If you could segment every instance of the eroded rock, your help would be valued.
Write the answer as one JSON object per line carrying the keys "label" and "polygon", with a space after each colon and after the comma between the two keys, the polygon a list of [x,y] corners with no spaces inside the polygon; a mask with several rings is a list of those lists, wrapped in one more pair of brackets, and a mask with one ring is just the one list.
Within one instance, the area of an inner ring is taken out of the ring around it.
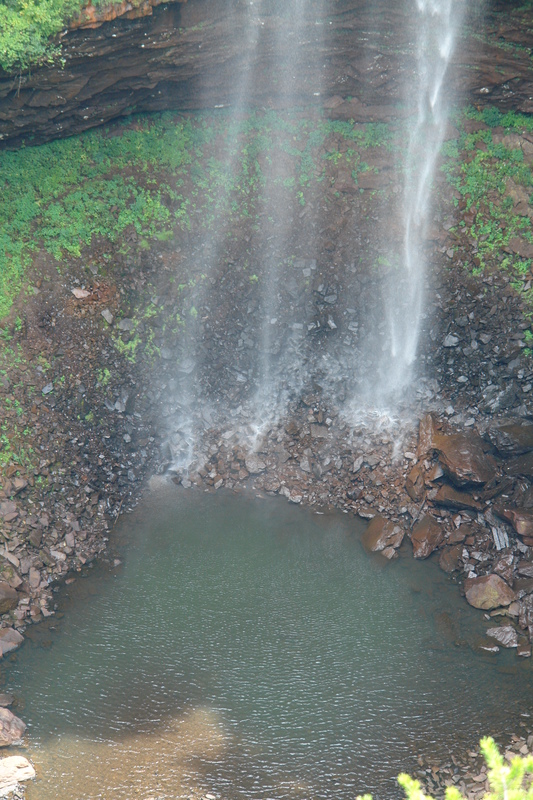
{"label": "eroded rock", "polygon": [[486,632],[488,636],[496,640],[501,646],[508,648],[513,648],[518,646],[518,634],[514,627],[509,625],[507,626],[501,626],[488,629]]}
{"label": "eroded rock", "polygon": [[413,557],[422,559],[426,558],[441,544],[444,539],[444,532],[440,524],[429,515],[425,515],[412,529],[410,536],[413,547]]}
{"label": "eroded rock", "polygon": [[33,767],[27,759],[21,756],[10,756],[0,760],[0,795],[4,796],[15,790],[20,782],[35,778],[36,773]]}
{"label": "eroded rock", "polygon": [[480,577],[468,578],[464,585],[466,598],[470,605],[478,609],[489,610],[502,606],[507,606],[516,599],[515,593],[502,578],[494,574],[490,574]]}
{"label": "eroded rock", "polygon": [[433,446],[438,452],[440,462],[445,472],[458,487],[464,487],[470,485],[483,485],[494,479],[497,474],[497,467],[494,458],[489,454],[485,453],[483,441],[476,433],[466,434],[439,435],[434,437]]}
{"label": "eroded rock", "polygon": [[387,548],[398,548],[402,543],[405,531],[398,525],[378,515],[371,521],[362,537],[362,541],[364,546],[368,551],[375,552],[383,551]]}
{"label": "eroded rock", "polygon": [[25,732],[26,727],[25,723],[13,714],[8,708],[0,707],[0,747],[8,746],[20,740]]}

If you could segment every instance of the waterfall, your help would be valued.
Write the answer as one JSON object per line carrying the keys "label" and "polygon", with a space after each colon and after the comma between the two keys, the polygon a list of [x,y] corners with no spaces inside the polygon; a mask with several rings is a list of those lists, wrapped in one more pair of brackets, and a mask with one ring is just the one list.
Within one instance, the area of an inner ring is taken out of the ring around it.
{"label": "waterfall", "polygon": [[413,28],[416,32],[416,79],[417,115],[410,131],[403,198],[404,206],[404,231],[403,250],[394,274],[388,278],[385,290],[385,307],[388,324],[388,340],[378,366],[378,385],[374,388],[376,405],[392,407],[413,381],[415,360],[417,355],[424,310],[425,285],[428,267],[425,246],[431,209],[432,180],[438,155],[443,142],[448,114],[448,106],[442,92],[443,84],[453,50],[459,15],[457,0],[415,0],[413,11]]}
{"label": "waterfall", "polygon": [[[336,172],[318,200],[300,212],[296,197],[306,202],[299,185],[298,158],[288,158],[287,138],[298,142],[299,108],[321,96],[327,21],[325,0],[242,0],[237,33],[243,47],[233,63],[235,80],[223,104],[229,119],[216,168],[226,176],[211,224],[197,231],[188,256],[195,283],[188,296],[187,323],[181,333],[181,356],[178,360],[169,441],[174,466],[179,472],[206,462],[215,448],[216,435],[253,450],[266,431],[276,425],[303,396],[319,393],[353,425],[369,416],[394,417],[416,378],[415,367],[424,312],[428,266],[425,251],[431,208],[432,181],[447,122],[448,106],[442,89],[453,50],[461,0],[398,0],[399,4],[409,3],[407,21],[412,48],[404,63],[412,65],[405,100],[417,113],[409,121],[403,187],[364,196],[356,174],[363,162],[349,159],[366,126],[347,126],[355,138],[328,155],[355,179],[350,194],[338,203],[348,237],[341,243],[341,226],[331,217],[332,197],[339,197]],[[253,190],[248,185],[251,211],[231,224],[231,208],[239,203],[245,190],[238,182],[255,139],[268,141]],[[314,135],[337,130],[314,109]],[[227,277],[238,270],[241,290]],[[265,104],[252,110],[252,96]],[[325,245],[324,232],[330,230],[333,241]],[[305,212],[307,228],[298,221]],[[292,155],[302,156],[295,143]],[[278,115],[269,121],[270,109]],[[381,147],[371,141],[369,150]],[[395,222],[384,232],[390,218]]]}

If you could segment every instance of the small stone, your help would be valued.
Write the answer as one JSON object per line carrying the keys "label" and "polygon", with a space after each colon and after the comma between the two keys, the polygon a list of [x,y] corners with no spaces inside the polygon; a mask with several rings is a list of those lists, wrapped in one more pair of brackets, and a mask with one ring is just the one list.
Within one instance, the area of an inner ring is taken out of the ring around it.
{"label": "small stone", "polygon": [[101,315],[110,326],[113,322],[114,317],[110,310],[108,309],[104,309],[101,313]]}
{"label": "small stone", "polygon": [[451,334],[448,334],[445,338],[443,342],[443,346],[447,348],[451,348],[456,347],[459,343],[459,339],[458,337]]}
{"label": "small stone", "polygon": [[128,318],[124,318],[119,321],[117,326],[120,330],[125,331],[132,331],[135,327],[135,323],[133,319]]}
{"label": "small stone", "polygon": [[50,394],[53,390],[53,383],[51,382],[44,386],[44,388],[42,390],[42,394],[45,395],[46,395]]}

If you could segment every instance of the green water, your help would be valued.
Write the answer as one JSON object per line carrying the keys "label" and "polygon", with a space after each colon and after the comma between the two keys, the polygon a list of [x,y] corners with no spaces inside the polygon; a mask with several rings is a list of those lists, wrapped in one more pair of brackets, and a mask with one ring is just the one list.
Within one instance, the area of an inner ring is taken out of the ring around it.
{"label": "green water", "polygon": [[475,745],[482,733],[503,735],[520,730],[521,715],[531,707],[531,667],[508,652],[492,659],[474,653],[466,642],[486,628],[482,615],[468,608],[436,565],[415,563],[407,552],[394,564],[364,553],[360,543],[361,524],[346,514],[319,515],[277,499],[178,491],[167,487],[158,490],[117,526],[115,543],[124,562],[117,569],[96,568],[64,591],[65,617],[52,623],[56,631],[37,630],[8,671],[6,687],[24,700],[18,711],[28,724],[26,753],[36,764],[39,779],[28,790],[30,800],[57,798],[186,798],[210,792],[222,798],[350,798],[369,789],[379,797],[399,795],[393,779],[400,770],[416,770],[418,753],[441,758]]}

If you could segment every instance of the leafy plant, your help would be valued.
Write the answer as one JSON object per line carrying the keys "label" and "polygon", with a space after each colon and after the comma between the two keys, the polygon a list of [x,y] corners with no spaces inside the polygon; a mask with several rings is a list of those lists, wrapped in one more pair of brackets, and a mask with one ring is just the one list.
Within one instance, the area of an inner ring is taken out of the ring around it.
{"label": "leafy plant", "polygon": [[[480,748],[485,759],[488,770],[489,792],[484,794],[479,800],[533,800],[533,785],[531,778],[533,771],[533,755],[523,757],[516,755],[508,765],[505,761],[492,738],[486,737],[480,741]],[[400,774],[398,778],[398,782],[405,792],[407,800],[434,800],[431,796],[424,793],[419,781],[412,778],[406,774]],[[445,796],[446,800],[465,800],[458,788],[450,785],[446,790]],[[367,794],[356,800],[372,800],[371,795]]]}

